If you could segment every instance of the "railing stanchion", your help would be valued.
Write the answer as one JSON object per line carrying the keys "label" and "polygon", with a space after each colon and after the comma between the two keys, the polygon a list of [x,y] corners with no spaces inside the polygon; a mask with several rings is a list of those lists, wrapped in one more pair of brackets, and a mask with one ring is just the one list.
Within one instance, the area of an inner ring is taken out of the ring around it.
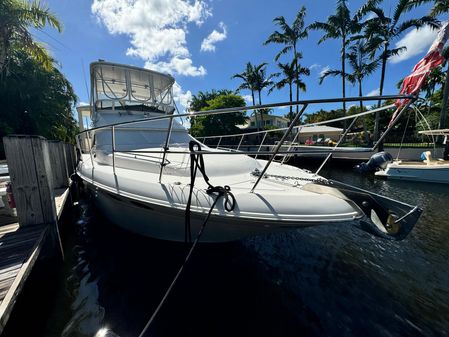
{"label": "railing stanchion", "polygon": [[172,115],[170,116],[169,127],[167,133],[167,135],[164,146],[163,150],[164,150],[161,164],[159,178],[159,183],[161,183],[162,176],[164,165],[165,167],[165,161],[168,149],[168,144],[170,139],[173,122],[174,115]]}
{"label": "railing stanchion", "polygon": [[296,115],[292,121],[289,127],[284,134],[275,149],[272,155],[262,171],[258,177],[250,192],[253,193],[255,189],[264,175],[271,164],[273,160],[276,156],[285,140],[290,133],[296,123],[302,115],[308,106],[308,104],[304,104],[302,108]]}
{"label": "railing stanchion", "polygon": [[236,150],[237,151],[238,151],[242,143],[243,139],[245,135],[242,135],[240,141]]}
{"label": "railing stanchion", "polygon": [[[266,137],[268,133],[269,132],[265,132],[264,137],[263,137],[258,149],[257,152],[258,153],[260,152]],[[255,159],[257,159],[258,155],[256,153]]]}
{"label": "railing stanchion", "polygon": [[[302,130],[302,126],[301,125],[298,129],[296,134],[288,148],[287,151],[288,152],[290,151],[292,146],[296,141],[298,137],[301,130]],[[285,155],[284,157],[283,155],[283,158],[281,162],[281,165],[284,164],[285,160],[288,156],[289,155]]]}
{"label": "railing stanchion", "polygon": [[115,162],[115,126],[112,126],[111,132],[112,138],[111,142],[112,144],[112,155],[113,171],[114,175],[116,175]]}
{"label": "railing stanchion", "polygon": [[[337,143],[334,147],[334,149],[338,147],[345,138],[347,134],[352,128],[358,118],[359,117],[354,117],[350,125],[346,129],[343,134],[340,138]],[[321,170],[327,162],[331,157],[332,156],[332,152],[329,152],[325,159],[315,173],[316,176]]]}
{"label": "railing stanchion", "polygon": [[216,147],[218,150],[219,145],[220,146],[222,139],[222,137],[220,137]]}
{"label": "railing stanchion", "polygon": [[94,181],[94,164],[92,152],[91,132],[89,130],[87,133],[88,137],[87,137],[89,145],[89,151],[92,167],[92,174],[91,172],[92,184]]}

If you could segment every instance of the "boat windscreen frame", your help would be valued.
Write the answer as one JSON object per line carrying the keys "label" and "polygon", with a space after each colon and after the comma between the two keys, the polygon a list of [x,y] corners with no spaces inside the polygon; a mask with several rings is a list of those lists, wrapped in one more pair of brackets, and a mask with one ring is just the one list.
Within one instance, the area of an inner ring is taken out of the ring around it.
{"label": "boat windscreen frame", "polygon": [[[91,79],[91,94],[92,120],[96,121],[99,112],[105,110],[123,112],[135,111],[153,112],[165,114],[169,114],[173,113],[175,109],[174,105],[173,88],[175,81],[172,76],[154,71],[110,62],[99,61],[91,63],[90,67]],[[146,88],[148,92],[147,97],[138,97],[136,93],[139,92],[144,93]],[[132,83],[135,78],[141,79],[143,83]],[[109,76],[113,78],[108,78],[107,69],[110,73]],[[114,76],[116,72],[119,76]],[[116,84],[118,88],[113,87]],[[122,95],[119,89],[123,91]]]}

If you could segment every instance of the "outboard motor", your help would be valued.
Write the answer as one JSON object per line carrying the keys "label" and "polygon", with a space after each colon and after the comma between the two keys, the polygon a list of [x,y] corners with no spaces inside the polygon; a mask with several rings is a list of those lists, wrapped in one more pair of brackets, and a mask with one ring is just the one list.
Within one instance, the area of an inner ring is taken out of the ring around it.
{"label": "outboard motor", "polygon": [[374,172],[380,169],[385,169],[388,163],[394,162],[393,161],[393,157],[387,152],[382,151],[384,152],[379,152],[372,155],[368,162],[359,164],[354,167],[355,171],[359,173],[369,173]]}

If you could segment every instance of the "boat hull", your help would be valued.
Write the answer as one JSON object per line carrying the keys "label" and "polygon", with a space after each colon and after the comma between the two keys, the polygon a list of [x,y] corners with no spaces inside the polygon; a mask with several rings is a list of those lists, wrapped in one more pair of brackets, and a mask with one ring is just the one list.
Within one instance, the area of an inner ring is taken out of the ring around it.
{"label": "boat hull", "polygon": [[[103,190],[93,185],[88,186],[94,198],[95,205],[110,222],[124,229],[140,235],[163,240],[184,242],[186,237],[185,224],[185,211],[174,208],[138,201]],[[323,223],[311,222],[300,222],[270,221],[258,219],[238,218],[232,218],[213,215],[212,214],[201,237],[201,242],[226,242],[239,240],[251,236],[262,235],[318,225]],[[191,212],[191,235],[193,240],[199,231],[206,217],[205,213]],[[350,221],[332,221],[332,223],[347,223]]]}
{"label": "boat hull", "polygon": [[375,173],[375,176],[390,179],[416,181],[438,183],[444,183],[449,184],[449,164],[423,165],[404,164],[400,165],[396,164],[389,164],[385,170],[382,170]]}

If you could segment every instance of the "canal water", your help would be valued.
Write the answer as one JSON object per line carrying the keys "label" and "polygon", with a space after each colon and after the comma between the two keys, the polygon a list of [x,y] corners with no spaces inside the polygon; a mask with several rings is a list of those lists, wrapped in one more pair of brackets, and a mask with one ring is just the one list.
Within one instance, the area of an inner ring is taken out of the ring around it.
{"label": "canal water", "polygon": [[[248,239],[233,243],[199,246],[193,257],[147,336],[439,336],[449,336],[449,187],[442,185],[379,180],[354,174],[349,167],[332,165],[323,175],[424,207],[424,213],[414,230],[404,241],[395,242],[378,239],[349,225],[319,227]],[[185,245],[143,238],[121,230],[109,223],[85,200],[62,222],[66,260],[62,266],[55,269],[53,264],[42,262],[32,275],[4,333],[4,337],[15,336],[137,336],[151,315],[186,255]]]}

